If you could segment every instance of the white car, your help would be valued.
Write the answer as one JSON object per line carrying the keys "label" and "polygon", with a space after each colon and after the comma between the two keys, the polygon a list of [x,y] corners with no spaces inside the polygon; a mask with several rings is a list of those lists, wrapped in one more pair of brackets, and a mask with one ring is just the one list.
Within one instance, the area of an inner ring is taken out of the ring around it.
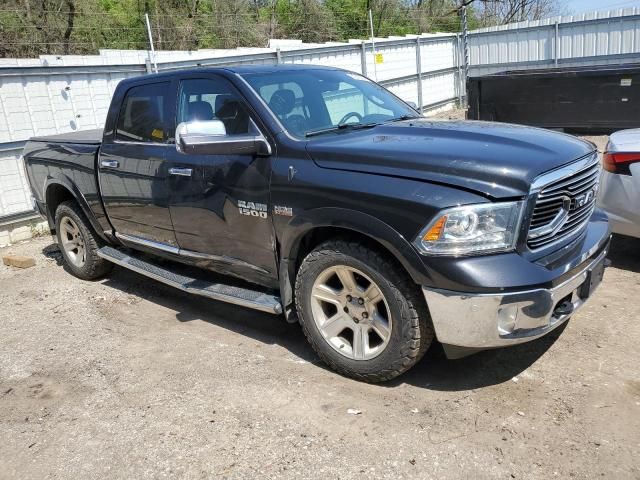
{"label": "white car", "polygon": [[612,232],[640,238],[640,129],[631,129],[617,132],[611,135],[603,157],[603,171],[598,199],[599,206],[608,213]]}

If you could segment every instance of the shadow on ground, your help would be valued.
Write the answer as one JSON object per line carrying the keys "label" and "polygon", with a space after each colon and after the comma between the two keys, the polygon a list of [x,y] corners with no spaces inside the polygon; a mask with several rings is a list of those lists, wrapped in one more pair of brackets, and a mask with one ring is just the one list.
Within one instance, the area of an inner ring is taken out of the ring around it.
{"label": "shadow on ground", "polygon": [[406,383],[418,387],[442,391],[455,391],[475,389],[505,382],[520,374],[538,360],[555,342],[560,336],[566,327],[566,323],[541,338],[521,345],[504,348],[484,351],[458,360],[448,360],[445,356],[441,346],[437,345],[431,347],[421,362],[415,366],[403,376],[386,384],[391,387],[401,383]]}
{"label": "shadow on ground", "polygon": [[[142,298],[176,312],[176,319],[181,322],[200,320],[270,345],[275,344],[280,345],[298,357],[320,368],[327,369],[315,354],[307,342],[299,326],[288,324],[283,316],[271,315],[188,294],[122,268],[116,267],[108,277],[102,281],[105,286]],[[521,345],[508,348],[486,351],[458,360],[447,360],[440,344],[434,343],[423,359],[407,373],[396,379],[380,386],[392,387],[405,383],[421,388],[443,391],[456,391],[480,388],[509,381],[531,365],[549,349],[561,334],[566,326],[561,326],[541,339]],[[53,244],[43,249],[43,254],[55,260],[60,266],[64,263],[57,246]]]}
{"label": "shadow on ground", "polygon": [[58,266],[63,266],[65,265],[62,254],[59,247],[57,243],[51,243],[43,248],[42,251],[43,255],[47,258],[54,260]]}
{"label": "shadow on ground", "polygon": [[249,337],[266,344],[279,344],[300,358],[313,363],[319,363],[319,360],[308,345],[298,325],[288,324],[281,315],[272,315],[186,293],[117,266],[108,277],[103,281],[103,285],[147,300],[176,312],[176,319],[181,322],[198,320],[213,324],[239,334]]}
{"label": "shadow on ground", "polygon": [[613,267],[637,273],[640,273],[640,239],[621,235],[614,235],[612,241],[608,257]]}

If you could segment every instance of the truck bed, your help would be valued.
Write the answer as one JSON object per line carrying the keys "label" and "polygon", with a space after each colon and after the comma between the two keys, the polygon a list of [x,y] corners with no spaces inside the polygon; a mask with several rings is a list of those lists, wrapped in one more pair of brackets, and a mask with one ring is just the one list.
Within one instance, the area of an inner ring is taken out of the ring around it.
{"label": "truck bed", "polygon": [[[74,192],[81,206],[92,223],[96,231],[101,232],[110,228],[100,198],[96,167],[97,156],[102,140],[102,128],[47,136],[33,137],[25,145],[23,156],[27,175],[38,210],[47,216],[50,228],[54,228],[54,218],[55,209],[60,200],[55,192]],[[48,188],[53,184],[53,189]]]}
{"label": "truck bed", "polygon": [[84,130],[60,134],[36,137],[32,137],[30,141],[44,142],[49,143],[68,143],[92,145],[98,145],[101,143],[103,134],[103,129],[93,129],[89,130]]}

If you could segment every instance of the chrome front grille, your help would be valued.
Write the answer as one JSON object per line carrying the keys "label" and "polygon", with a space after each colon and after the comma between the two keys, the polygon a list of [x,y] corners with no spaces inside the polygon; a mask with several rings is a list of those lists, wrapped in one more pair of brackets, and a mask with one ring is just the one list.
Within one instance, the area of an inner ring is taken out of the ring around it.
{"label": "chrome front grille", "polygon": [[563,239],[575,233],[584,227],[594,211],[601,170],[598,157],[594,155],[576,167],[570,166],[560,171],[560,178],[550,178],[548,183],[541,185],[538,192],[536,203],[531,218],[527,242],[528,247],[533,250],[540,248]]}

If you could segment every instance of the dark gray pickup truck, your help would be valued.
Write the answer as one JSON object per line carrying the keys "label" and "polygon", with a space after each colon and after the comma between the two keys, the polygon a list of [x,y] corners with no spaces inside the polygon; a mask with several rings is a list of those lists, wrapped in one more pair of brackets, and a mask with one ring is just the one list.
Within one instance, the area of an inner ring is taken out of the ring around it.
{"label": "dark gray pickup truck", "polygon": [[38,207],[56,233],[69,271],[85,280],[107,275],[114,263],[185,291],[298,320],[315,351],[337,372],[367,381],[387,381],[412,367],[437,338],[451,358],[479,350],[512,345],[540,337],[564,322],[590,297],[602,278],[610,235],[606,216],[594,206],[601,168],[594,145],[563,134],[506,124],[430,121],[382,87],[357,74],[331,68],[292,66],[256,66],[231,68],[186,70],[123,80],[114,93],[104,130],[30,139],[23,153],[29,180]]}

